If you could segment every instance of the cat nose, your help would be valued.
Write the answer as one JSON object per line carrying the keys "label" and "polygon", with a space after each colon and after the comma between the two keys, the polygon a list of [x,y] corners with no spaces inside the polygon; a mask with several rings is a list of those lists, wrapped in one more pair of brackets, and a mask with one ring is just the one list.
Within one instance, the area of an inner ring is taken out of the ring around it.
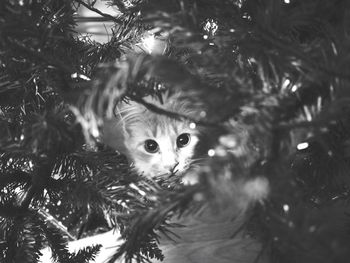
{"label": "cat nose", "polygon": [[179,162],[175,162],[177,163],[170,165],[170,164],[165,166],[165,169],[171,172],[171,173],[175,173],[176,171],[176,167],[178,166]]}
{"label": "cat nose", "polygon": [[169,171],[170,171],[172,174],[178,164],[178,157],[170,150],[166,151],[163,151],[162,154],[161,165],[164,170]]}

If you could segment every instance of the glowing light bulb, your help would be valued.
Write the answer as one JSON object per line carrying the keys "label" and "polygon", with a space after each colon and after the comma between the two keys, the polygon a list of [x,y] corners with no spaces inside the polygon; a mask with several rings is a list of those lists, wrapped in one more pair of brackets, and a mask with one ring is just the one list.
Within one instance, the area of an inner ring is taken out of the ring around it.
{"label": "glowing light bulb", "polygon": [[298,86],[297,85],[293,85],[291,89],[292,92],[296,92],[298,88]]}
{"label": "glowing light bulb", "polygon": [[287,78],[286,78],[283,83],[282,86],[283,91],[285,89],[290,85],[291,81]]}
{"label": "glowing light bulb", "polygon": [[309,147],[309,143],[307,142],[302,142],[304,143],[300,143],[297,145],[297,149],[299,150],[303,150]]}
{"label": "glowing light bulb", "polygon": [[289,205],[285,204],[283,205],[283,209],[285,212],[289,212],[290,208]]}
{"label": "glowing light bulb", "polygon": [[203,29],[212,35],[216,35],[215,34],[218,29],[218,25],[217,22],[212,19],[209,19],[204,26]]}
{"label": "glowing light bulb", "polygon": [[208,156],[213,157],[215,154],[215,150],[214,149],[210,149],[209,151],[208,149]]}

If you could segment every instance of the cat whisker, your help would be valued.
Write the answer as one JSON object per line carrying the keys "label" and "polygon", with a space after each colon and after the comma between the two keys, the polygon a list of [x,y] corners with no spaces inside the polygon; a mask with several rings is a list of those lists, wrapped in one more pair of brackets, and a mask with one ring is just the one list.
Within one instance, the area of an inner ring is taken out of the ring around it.
{"label": "cat whisker", "polygon": [[199,164],[196,164],[189,166],[190,167],[186,170],[193,172],[200,170],[200,168],[203,166]]}
{"label": "cat whisker", "polygon": [[206,160],[208,159],[204,157],[202,158],[193,158],[189,160],[191,161],[195,161]]}
{"label": "cat whisker", "polygon": [[196,158],[198,159],[193,159],[189,160],[189,164],[188,162],[189,165],[201,164],[205,163],[203,162],[206,161],[206,158]]}

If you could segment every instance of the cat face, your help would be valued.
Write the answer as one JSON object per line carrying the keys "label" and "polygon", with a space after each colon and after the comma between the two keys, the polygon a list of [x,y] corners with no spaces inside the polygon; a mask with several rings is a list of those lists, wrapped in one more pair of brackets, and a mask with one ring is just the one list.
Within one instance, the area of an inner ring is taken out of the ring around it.
{"label": "cat face", "polygon": [[[127,139],[125,141],[125,146],[131,159],[133,160],[135,168],[141,173],[147,176],[158,176],[163,174],[178,173],[184,172],[187,168],[193,156],[195,147],[198,141],[196,131],[190,128],[188,122],[181,122],[158,116],[157,118],[149,119],[141,119],[128,127]],[[159,120],[163,118],[166,120]]]}
{"label": "cat face", "polygon": [[[188,167],[194,154],[195,147],[198,142],[198,131],[190,126],[190,122],[177,120],[166,116],[157,114],[148,110],[141,105],[134,103],[127,105],[127,114],[124,118],[125,146],[127,150],[127,154],[133,162],[135,167],[139,173],[149,177],[168,175],[172,173],[179,174],[183,173]],[[181,106],[172,104],[173,110],[184,110],[183,105],[179,108],[174,106]]]}

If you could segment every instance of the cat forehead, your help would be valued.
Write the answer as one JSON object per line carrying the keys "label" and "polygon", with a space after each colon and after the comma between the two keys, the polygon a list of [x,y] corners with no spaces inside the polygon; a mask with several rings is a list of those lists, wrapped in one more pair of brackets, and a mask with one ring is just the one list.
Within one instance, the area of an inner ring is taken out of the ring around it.
{"label": "cat forehead", "polygon": [[185,121],[180,121],[164,116],[156,116],[155,118],[143,119],[138,123],[134,123],[133,128],[137,130],[139,134],[142,133],[146,136],[155,138],[166,137],[172,138],[177,136],[183,133],[189,133],[194,134],[196,130],[192,130],[189,123]]}
{"label": "cat forehead", "polygon": [[[119,108],[121,119],[127,131],[136,137],[141,137],[158,138],[164,136],[172,138],[173,137],[185,133],[196,134],[197,130],[190,128],[190,122],[186,120],[178,120],[165,115],[159,114],[151,111],[144,106],[135,102],[131,101],[127,103],[122,103]],[[169,100],[164,104],[160,105],[154,100],[151,102],[162,108],[171,112],[187,115],[193,114],[195,110],[190,108],[188,103],[184,100]]]}
{"label": "cat forehead", "polygon": [[[177,113],[191,117],[196,117],[200,109],[194,103],[190,103],[189,99],[180,98],[178,93],[178,96],[173,96],[170,98],[164,98],[164,102],[161,102],[153,96],[148,96],[144,98],[145,102],[149,103],[159,108],[170,112]],[[140,115],[145,118],[152,119],[168,119],[169,117],[162,115],[157,114],[149,110],[145,106],[134,101],[130,101],[126,102],[123,102],[118,106],[119,110],[126,119],[132,119]]]}

